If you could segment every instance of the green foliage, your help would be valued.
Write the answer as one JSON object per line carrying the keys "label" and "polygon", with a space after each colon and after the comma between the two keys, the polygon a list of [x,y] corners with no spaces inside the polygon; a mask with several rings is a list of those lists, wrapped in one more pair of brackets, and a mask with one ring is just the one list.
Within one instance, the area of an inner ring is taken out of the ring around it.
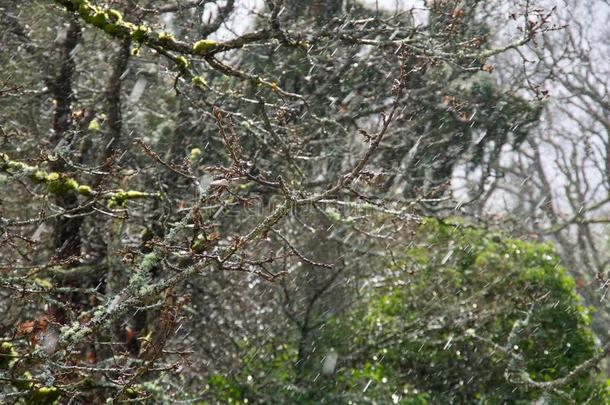
{"label": "green foliage", "polygon": [[212,392],[216,400],[222,401],[226,403],[240,403],[244,398],[243,389],[238,385],[232,382],[221,374],[213,374],[208,381],[210,392]]}
{"label": "green foliage", "polygon": [[[273,392],[294,403],[342,403],[352,400],[367,402],[419,404],[432,403],[530,403],[542,395],[542,391],[529,388],[519,380],[519,373],[525,373],[534,381],[551,381],[565,376],[577,366],[593,356],[596,350],[590,324],[589,310],[582,306],[571,279],[560,265],[558,257],[550,245],[512,239],[460,224],[447,224],[431,219],[421,225],[412,244],[389,269],[390,273],[377,289],[368,289],[351,310],[326,322],[314,341],[315,351],[298,370],[295,345],[286,344],[279,348],[260,348],[242,371],[231,377],[215,377],[211,387],[234,400],[265,398]],[[606,403],[610,398],[604,384],[594,372],[586,372],[560,388],[578,402]],[[324,375],[320,366],[330,351],[337,351],[338,363],[334,373]],[[555,404],[563,400],[549,392]],[[518,322],[520,330],[512,331]]]}
{"label": "green foliage", "polygon": [[[370,358],[383,358],[379,365],[384,374],[397,388],[409,383],[427,392],[434,401],[481,402],[530,401],[540,397],[540,392],[507,380],[505,374],[509,369],[511,349],[524,359],[519,365],[534,381],[550,381],[564,376],[595,353],[595,346],[591,331],[589,311],[581,305],[572,280],[560,265],[552,246],[493,236],[479,229],[429,220],[419,230],[415,245],[406,251],[400,267],[394,268],[396,275],[389,279],[383,289],[370,295],[366,303],[354,311],[330,336],[353,335],[358,331],[358,337],[343,347],[346,355],[362,345],[368,347],[353,364],[361,371],[370,369]],[[563,389],[579,401],[592,397],[596,400],[608,397],[595,375],[591,373],[582,376]],[[531,316],[526,326],[517,332],[514,342],[509,341],[514,323],[523,319],[528,312]],[[497,349],[511,345],[506,353]]]}

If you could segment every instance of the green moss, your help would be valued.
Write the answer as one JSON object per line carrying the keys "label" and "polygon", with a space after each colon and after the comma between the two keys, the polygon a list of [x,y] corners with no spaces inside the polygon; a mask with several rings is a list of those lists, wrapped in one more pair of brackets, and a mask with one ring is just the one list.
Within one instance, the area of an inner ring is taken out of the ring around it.
{"label": "green moss", "polygon": [[60,181],[49,182],[49,188],[48,186],[49,192],[50,192],[54,194],[63,194],[64,189],[63,188],[63,183]]}
{"label": "green moss", "polygon": [[92,11],[86,16],[88,17],[83,16],[84,19],[89,23],[99,28],[104,28],[108,23],[108,16],[104,10],[96,6],[92,6]]}
{"label": "green moss", "polygon": [[78,2],[78,12],[84,21],[103,30],[107,33],[114,36],[123,36],[131,32],[136,26],[130,23],[123,22],[123,16],[118,10],[112,9],[105,10],[107,9],[93,5],[88,1]]}
{"label": "green moss", "polygon": [[199,158],[201,156],[202,152],[200,148],[193,148],[190,153],[189,157],[189,161],[192,163],[196,162]]}
{"label": "green moss", "polygon": [[83,18],[91,16],[91,15],[94,11],[92,6],[90,5],[88,1],[84,1],[80,3],[78,10],[79,13]]}
{"label": "green moss", "polygon": [[192,81],[192,84],[196,87],[202,88],[208,85],[207,84],[207,83],[203,77],[199,76],[194,76],[191,81]]}
{"label": "green moss", "polygon": [[33,392],[30,399],[29,404],[38,404],[42,405],[55,404],[59,399],[61,395],[58,389],[54,387],[40,387]]}
{"label": "green moss", "polygon": [[66,178],[65,182],[64,183],[66,187],[67,190],[75,191],[78,189],[79,185],[74,179]]}
{"label": "green moss", "polygon": [[117,25],[113,24],[106,24],[103,29],[104,29],[105,32],[110,35],[115,35],[121,32],[121,27]]}
{"label": "green moss", "polygon": [[133,199],[144,198],[148,196],[148,194],[139,191],[131,190],[129,191],[127,191],[126,194],[127,199]]}
{"label": "green moss", "polygon": [[47,179],[48,175],[46,171],[40,170],[36,170],[32,172],[31,172],[29,176],[32,180],[33,182],[38,183],[43,183],[47,182]]}
{"label": "green moss", "polygon": [[100,10],[96,7],[91,5],[88,1],[83,1],[79,6],[78,11],[81,16],[85,21],[89,23],[93,23],[93,20],[95,16],[99,11]]}
{"label": "green moss", "polygon": [[92,190],[90,186],[84,185],[80,185],[78,188],[77,192],[82,195],[87,196],[93,195],[92,194]]}
{"label": "green moss", "polygon": [[54,287],[53,286],[53,285],[49,280],[40,278],[34,278],[34,283],[35,283],[44,289],[48,290]]}
{"label": "green moss", "polygon": [[110,197],[108,204],[108,208],[124,207],[127,200],[145,198],[149,196],[149,194],[140,191],[132,190],[126,191],[119,189],[115,194]]}
{"label": "green moss", "polygon": [[124,392],[125,397],[129,399],[136,399],[143,394],[139,391],[133,388],[127,388]]}
{"label": "green moss", "polygon": [[196,52],[206,52],[211,50],[215,48],[218,44],[218,43],[212,40],[204,39],[203,40],[197,41],[193,46],[193,50]]}
{"label": "green moss", "polygon": [[76,191],[80,185],[74,180],[66,176],[61,175],[58,173],[52,173],[47,176],[48,185],[48,189],[50,193],[57,194],[65,194],[72,191]]}
{"label": "green moss", "polygon": [[140,25],[131,30],[131,35],[132,39],[139,42],[143,42],[147,40],[150,29],[144,25]]}
{"label": "green moss", "polygon": [[107,206],[111,209],[124,206],[126,199],[124,190],[120,190],[115,193],[115,194],[111,196],[108,202]]}
{"label": "green moss", "polygon": [[166,32],[162,32],[158,34],[158,37],[159,41],[166,42],[175,42],[176,40],[174,36],[170,33]]}
{"label": "green moss", "polygon": [[88,130],[93,131],[91,132],[96,132],[100,130],[100,125],[97,119],[93,118],[95,119],[91,120],[88,126]]}
{"label": "green moss", "polygon": [[189,63],[187,59],[183,56],[178,56],[175,61],[177,65],[180,69],[186,69],[189,65]]}
{"label": "green moss", "polygon": [[23,170],[29,167],[25,164],[21,162],[14,161],[10,161],[6,163],[7,167],[8,168],[17,171]]}
{"label": "green moss", "polygon": [[0,346],[0,370],[5,370],[9,368],[17,357],[18,355],[17,351],[14,348],[13,344],[9,342],[3,342]]}
{"label": "green moss", "polygon": [[59,180],[60,176],[60,174],[56,172],[52,172],[47,176],[47,180],[50,181],[55,181]]}
{"label": "green moss", "polygon": [[123,18],[122,14],[118,11],[114,9],[110,9],[107,11],[109,19],[112,23],[122,22]]}
{"label": "green moss", "polygon": [[14,387],[20,390],[26,390],[32,387],[33,385],[34,384],[30,381],[32,378],[32,374],[28,371],[27,371],[23,373],[23,375],[18,379],[23,381],[13,381],[12,383]]}

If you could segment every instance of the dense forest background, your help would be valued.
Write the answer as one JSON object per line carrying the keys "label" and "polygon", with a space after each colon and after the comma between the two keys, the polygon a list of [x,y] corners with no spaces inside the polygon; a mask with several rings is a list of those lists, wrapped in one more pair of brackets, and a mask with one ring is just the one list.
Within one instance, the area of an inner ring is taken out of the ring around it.
{"label": "dense forest background", "polygon": [[0,402],[21,404],[174,403],[391,403],[414,404],[459,403],[609,403],[610,310],[608,303],[610,260],[610,5],[607,0],[517,1],[483,0],[375,1],[337,0],[106,0],[0,0]]}

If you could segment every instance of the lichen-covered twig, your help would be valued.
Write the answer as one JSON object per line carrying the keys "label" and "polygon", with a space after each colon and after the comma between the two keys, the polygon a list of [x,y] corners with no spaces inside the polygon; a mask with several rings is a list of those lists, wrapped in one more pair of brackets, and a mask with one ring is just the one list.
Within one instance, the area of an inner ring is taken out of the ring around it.
{"label": "lichen-covered twig", "polygon": [[70,193],[74,193],[86,197],[93,197],[107,201],[107,205],[109,209],[124,207],[126,202],[129,200],[148,198],[159,198],[159,193],[150,193],[133,190],[126,190],[119,189],[111,191],[95,192],[90,185],[80,184],[73,178],[63,173],[53,172],[50,173],[36,166],[32,166],[25,163],[13,160],[6,154],[0,154],[0,172],[4,172],[16,176],[22,176],[27,178],[36,184],[44,185],[49,193],[57,195],[64,195]]}

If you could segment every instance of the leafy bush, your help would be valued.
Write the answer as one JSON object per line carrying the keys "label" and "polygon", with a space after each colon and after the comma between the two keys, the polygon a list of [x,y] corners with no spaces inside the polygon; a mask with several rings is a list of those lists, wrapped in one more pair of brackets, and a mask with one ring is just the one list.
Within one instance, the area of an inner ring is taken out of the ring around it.
{"label": "leafy bush", "polygon": [[[296,353],[296,348],[285,345],[280,349],[261,348],[245,370],[215,386],[227,393],[239,388],[238,400],[282,397],[286,401],[302,403],[400,403],[411,404],[436,403],[528,403],[545,395],[555,404],[570,399],[579,402],[606,403],[610,398],[604,384],[593,371],[585,371],[557,389],[544,392],[527,382],[548,382],[565,376],[596,353],[595,342],[589,326],[589,310],[581,305],[571,278],[560,265],[551,245],[506,238],[474,227],[428,220],[419,229],[411,245],[378,283],[367,288],[362,297],[350,310],[326,323],[316,338],[314,355],[306,361],[305,377],[291,386],[295,378],[292,353]],[[329,355],[338,356],[336,371],[325,374],[323,365]]]}

